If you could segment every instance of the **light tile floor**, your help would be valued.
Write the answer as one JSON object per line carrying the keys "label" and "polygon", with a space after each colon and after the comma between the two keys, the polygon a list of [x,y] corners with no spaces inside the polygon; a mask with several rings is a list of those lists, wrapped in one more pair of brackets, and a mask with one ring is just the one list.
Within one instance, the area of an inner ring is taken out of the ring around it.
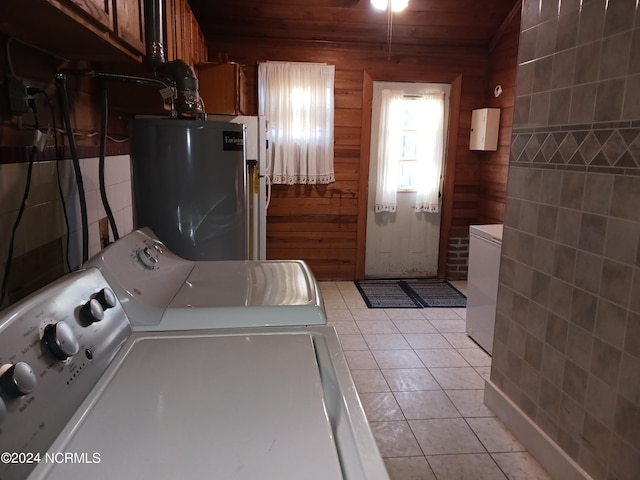
{"label": "light tile floor", "polygon": [[[368,309],[353,282],[320,282],[329,324],[336,328],[364,409],[392,480],[451,480],[455,479],[490,480],[547,480],[549,476],[504,425],[483,403],[484,379],[489,377],[491,358],[465,334],[465,308],[399,309]],[[455,285],[464,292],[466,284]]]}

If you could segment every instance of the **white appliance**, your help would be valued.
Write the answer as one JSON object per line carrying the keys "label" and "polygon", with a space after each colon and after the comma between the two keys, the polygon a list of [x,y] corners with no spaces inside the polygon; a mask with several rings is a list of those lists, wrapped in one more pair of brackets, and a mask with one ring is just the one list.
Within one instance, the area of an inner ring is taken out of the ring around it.
{"label": "white appliance", "polygon": [[503,224],[493,224],[489,225],[470,225],[470,237],[467,294],[466,331],[487,353],[492,354],[496,309],[496,304],[503,228]]}
{"label": "white appliance", "polygon": [[89,268],[63,278],[0,313],[0,451],[6,452],[0,465],[0,477],[6,480],[113,478],[133,479],[185,478],[293,480],[308,479],[389,480],[361,406],[334,328],[324,326],[132,333],[128,317],[98,268]]}
{"label": "white appliance", "polygon": [[258,178],[249,178],[250,210],[250,237],[253,242],[250,246],[250,259],[259,260],[266,260],[266,214],[270,197],[270,184],[268,180],[269,159],[268,154],[268,132],[266,118],[262,116],[207,115],[207,119],[211,121],[223,121],[245,125],[246,129],[245,152],[248,165],[257,165]]}
{"label": "white appliance", "polygon": [[221,328],[301,325],[325,325],[327,320],[320,289],[311,271],[305,262],[299,260],[279,261],[189,261],[176,256],[148,228],[131,232],[112,244],[89,261],[86,265],[98,267],[111,285],[136,330],[174,330],[212,328],[211,318],[215,318],[215,326]]}

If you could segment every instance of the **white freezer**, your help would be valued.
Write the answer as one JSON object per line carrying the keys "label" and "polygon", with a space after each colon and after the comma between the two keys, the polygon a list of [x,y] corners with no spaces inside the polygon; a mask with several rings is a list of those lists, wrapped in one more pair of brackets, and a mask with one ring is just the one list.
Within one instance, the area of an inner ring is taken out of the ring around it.
{"label": "white freezer", "polygon": [[486,351],[491,355],[493,343],[500,259],[503,228],[503,224],[495,224],[491,225],[470,225],[470,235],[469,258],[467,291],[466,333],[472,338]]}

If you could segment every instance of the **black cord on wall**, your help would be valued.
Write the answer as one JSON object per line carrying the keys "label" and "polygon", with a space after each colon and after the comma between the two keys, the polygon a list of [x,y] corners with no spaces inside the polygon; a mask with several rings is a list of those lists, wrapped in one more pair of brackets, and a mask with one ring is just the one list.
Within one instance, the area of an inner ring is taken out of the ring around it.
{"label": "black cord on wall", "polygon": [[[20,207],[15,221],[12,230],[7,256],[0,294],[0,306],[2,305],[8,292],[8,286],[11,274],[13,259],[13,255],[16,233],[22,219],[29,195],[32,177],[34,160],[35,159],[36,147],[32,146],[29,159],[26,182]],[[33,111],[36,128],[37,131],[39,127],[38,119],[34,106]]]}
{"label": "black cord on wall", "polygon": [[115,240],[119,239],[118,231],[108,199],[106,192],[104,173],[105,173],[105,161],[107,136],[108,114],[108,99],[107,90],[103,81],[101,84],[102,114],[103,112],[100,139],[99,164],[99,185],[100,193],[103,205]]}
{"label": "black cord on wall", "polygon": [[[62,138],[62,145],[59,145],[58,140],[58,132],[55,118],[52,120],[54,128],[54,144],[56,151],[55,155],[56,161],[56,171],[59,190],[59,194],[61,199],[64,214],[66,231],[65,254],[65,258],[68,271],[70,272],[72,269],[69,258],[70,254],[71,239],[70,238],[70,229],[66,203],[62,186],[61,172],[60,167],[64,158],[64,133],[61,132]],[[60,124],[64,126],[64,117],[60,108],[58,109]]]}
{"label": "black cord on wall", "polygon": [[88,223],[86,201],[83,181],[76,144],[71,123],[69,103],[66,86],[66,75],[62,74],[56,75],[56,82],[58,93],[60,97],[60,106],[63,116],[69,144],[75,175],[78,192],[80,207],[82,235],[82,259],[81,264],[87,263],[88,258],[89,246]]}
{"label": "black cord on wall", "polygon": [[52,126],[53,130],[54,152],[56,163],[56,172],[58,191],[63,211],[63,215],[65,224],[66,241],[65,256],[65,261],[67,269],[67,273],[71,271],[71,266],[69,261],[70,239],[70,228],[67,209],[63,191],[62,188],[62,182],[60,169],[60,165],[63,159],[62,154],[59,147],[56,117],[52,100],[46,92],[42,91],[41,93],[46,97],[50,108]]}

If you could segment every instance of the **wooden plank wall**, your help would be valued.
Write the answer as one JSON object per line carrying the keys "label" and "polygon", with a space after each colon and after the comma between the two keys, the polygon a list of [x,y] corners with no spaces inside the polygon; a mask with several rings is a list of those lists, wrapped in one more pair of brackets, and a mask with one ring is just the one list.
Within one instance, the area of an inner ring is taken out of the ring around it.
{"label": "wooden plank wall", "polygon": [[[515,88],[520,27],[520,13],[519,8],[506,25],[500,40],[491,51],[489,74],[489,96],[488,107],[501,109],[500,127],[498,142],[498,150],[494,152],[480,152],[480,169],[480,202],[478,206],[478,223],[502,223],[504,214],[508,168],[515,96]],[[501,85],[503,93],[497,99],[492,93],[496,85]]]}
{"label": "wooden plank wall", "polygon": [[[366,121],[371,105],[363,86],[366,77],[382,81],[440,82],[461,79],[461,89],[458,110],[451,112],[451,118],[457,122],[457,137],[453,143],[455,154],[447,159],[447,168],[455,178],[447,178],[443,198],[452,206],[442,224],[445,234],[440,244],[448,245],[448,230],[468,231],[468,225],[475,222],[481,194],[480,181],[480,158],[468,149],[471,114],[472,109],[486,106],[488,82],[489,55],[486,49],[427,48],[410,51],[392,51],[391,61],[387,59],[388,51],[329,48],[318,44],[298,45],[269,43],[251,44],[236,41],[226,43],[210,42],[208,46],[211,61],[221,56],[244,65],[249,85],[249,105],[256,114],[257,64],[265,60],[324,62],[336,65],[335,100],[335,162],[336,182],[325,186],[274,186],[267,219],[267,256],[271,259],[299,258],[307,261],[319,280],[353,280],[364,275],[358,261],[364,255],[364,239],[358,228],[366,219],[358,209],[367,198],[366,183],[360,176],[368,174],[368,146],[362,142],[369,138]],[[445,269],[440,269],[439,276],[447,276]],[[367,158],[360,158],[364,151]]]}
{"label": "wooden plank wall", "polygon": [[[473,185],[467,184],[457,187],[456,206],[451,225],[446,237],[446,248],[441,248],[441,257],[446,255],[445,264],[446,277],[450,279],[463,279],[467,277],[469,246],[469,224],[480,224],[502,223],[504,215],[514,102],[518,44],[520,31],[520,13],[521,5],[518,1],[491,43],[490,48],[488,75],[486,86],[482,96],[477,99],[479,103],[474,108],[488,107],[501,109],[498,150],[494,152],[469,152],[476,158],[478,167],[478,179],[477,190]],[[493,95],[496,85],[501,85],[503,92],[498,98]],[[470,215],[476,215],[473,220]]]}

